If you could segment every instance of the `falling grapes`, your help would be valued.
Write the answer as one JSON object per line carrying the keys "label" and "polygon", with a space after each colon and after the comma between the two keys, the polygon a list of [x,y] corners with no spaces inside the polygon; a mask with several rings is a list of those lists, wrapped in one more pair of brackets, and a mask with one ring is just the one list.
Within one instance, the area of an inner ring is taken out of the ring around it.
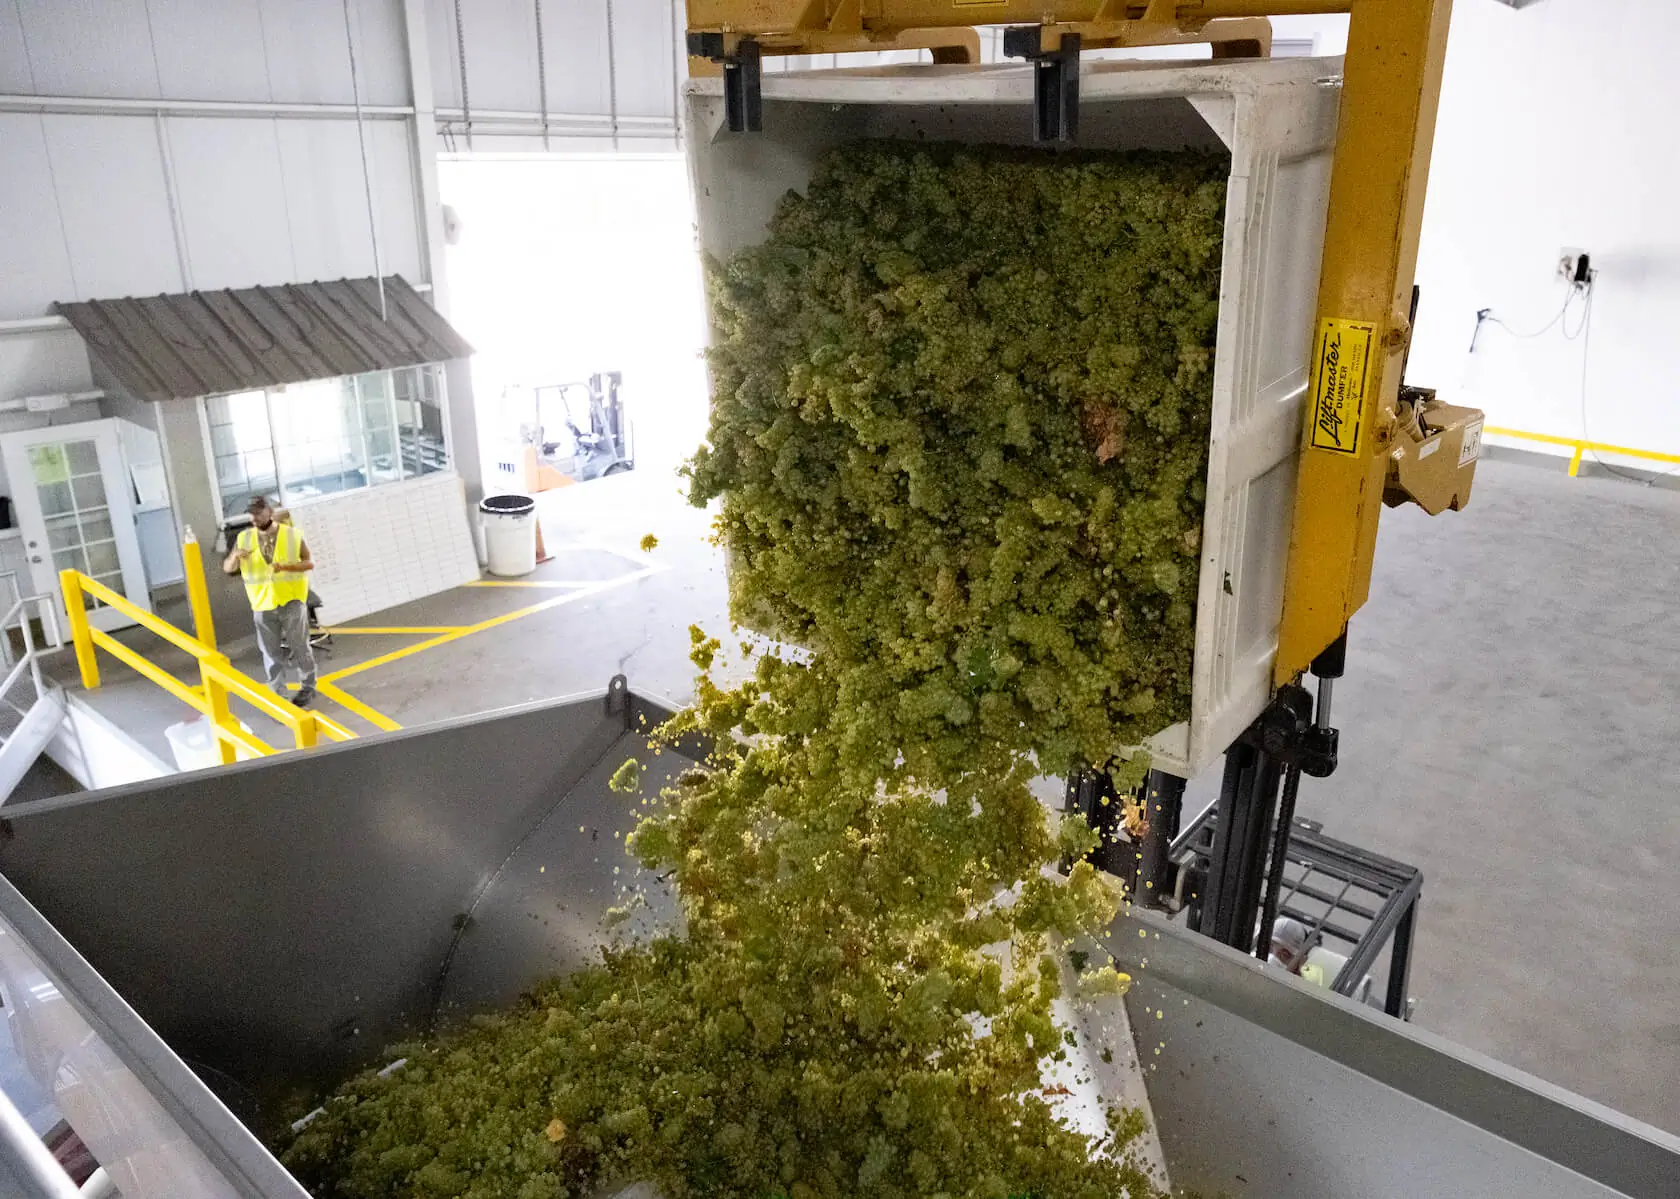
{"label": "falling grapes", "polygon": [[[403,1068],[354,1077],[282,1148],[285,1162],[320,1199],[574,1199],[622,1182],[649,1181],[668,1199],[1091,1199],[1158,1194],[1134,1152],[1140,1114],[1112,1111],[1108,1136],[1091,1140],[1060,1123],[1040,1078],[1068,1049],[1050,1007],[1061,991],[1057,944],[1107,927],[1123,897],[1082,858],[1095,838],[1077,818],[1054,824],[1028,786],[1039,772],[1087,764],[1123,773],[1122,750],[1187,714],[1225,164],[1193,153],[1090,157],[867,143],[829,153],[803,196],[787,197],[764,244],[711,271],[714,403],[709,439],[690,467],[694,502],[719,500],[736,618],[804,644],[809,656],[763,655],[734,687],[713,681],[720,642],[693,629],[697,700],[654,738],[705,737],[709,759],[664,788],[629,842],[638,861],[676,882],[682,931],[606,949],[601,964],[536,987],[519,1005],[426,1043],[394,1048]],[[1125,977],[1080,953],[1081,992],[1123,991]],[[613,786],[636,792],[641,770],[626,762]]]}

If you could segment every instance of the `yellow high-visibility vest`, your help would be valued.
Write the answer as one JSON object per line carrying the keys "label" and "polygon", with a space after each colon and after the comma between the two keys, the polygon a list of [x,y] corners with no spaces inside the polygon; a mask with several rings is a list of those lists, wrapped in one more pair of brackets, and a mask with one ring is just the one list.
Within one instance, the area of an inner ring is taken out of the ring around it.
{"label": "yellow high-visibility vest", "polygon": [[[258,531],[253,526],[241,532],[237,541],[238,548],[246,550],[248,555],[241,561],[241,573],[253,612],[270,611],[292,601],[306,601],[309,587],[308,573],[299,572],[276,572],[260,552]],[[295,563],[300,560],[298,549],[303,540],[290,523],[278,523],[274,552],[274,563]]]}

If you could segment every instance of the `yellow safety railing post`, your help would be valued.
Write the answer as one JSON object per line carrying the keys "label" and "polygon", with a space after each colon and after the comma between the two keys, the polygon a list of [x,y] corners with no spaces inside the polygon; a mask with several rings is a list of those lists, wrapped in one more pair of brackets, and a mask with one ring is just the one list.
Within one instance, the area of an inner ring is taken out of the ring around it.
{"label": "yellow safety railing post", "polygon": [[200,659],[199,666],[206,704],[206,713],[210,721],[222,764],[233,764],[237,759],[237,747],[230,738],[220,735],[222,731],[236,728],[229,704],[228,692],[219,674],[221,668],[228,666],[229,662],[224,654]]}
{"label": "yellow safety railing post", "polygon": [[186,586],[196,635],[199,641],[214,651],[217,646],[202,550],[190,526],[184,529],[182,549]]}
{"label": "yellow safety railing post", "polygon": [[294,734],[295,744],[298,749],[306,749],[315,747],[318,741],[318,733],[319,727],[315,714],[307,711],[301,713],[301,718],[294,727]]}
{"label": "yellow safety railing post", "polygon": [[93,690],[100,686],[100,678],[88,615],[79,571],[65,570],[60,572],[61,588],[84,689]]}

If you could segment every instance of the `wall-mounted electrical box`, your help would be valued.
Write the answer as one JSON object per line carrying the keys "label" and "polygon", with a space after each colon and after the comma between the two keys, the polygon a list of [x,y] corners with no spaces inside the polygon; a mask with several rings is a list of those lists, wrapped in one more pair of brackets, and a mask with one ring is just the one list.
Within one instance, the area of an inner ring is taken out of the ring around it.
{"label": "wall-mounted electrical box", "polygon": [[1588,253],[1577,247],[1562,247],[1558,253],[1555,273],[1559,280],[1575,284],[1584,284],[1589,281],[1590,271]]}

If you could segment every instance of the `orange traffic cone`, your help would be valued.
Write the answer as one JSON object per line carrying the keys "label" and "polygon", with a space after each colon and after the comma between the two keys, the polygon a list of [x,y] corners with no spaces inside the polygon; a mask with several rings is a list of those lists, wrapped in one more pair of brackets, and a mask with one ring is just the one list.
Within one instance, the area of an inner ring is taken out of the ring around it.
{"label": "orange traffic cone", "polygon": [[540,516],[536,526],[536,560],[539,565],[552,560],[552,555],[547,554],[544,544]]}

